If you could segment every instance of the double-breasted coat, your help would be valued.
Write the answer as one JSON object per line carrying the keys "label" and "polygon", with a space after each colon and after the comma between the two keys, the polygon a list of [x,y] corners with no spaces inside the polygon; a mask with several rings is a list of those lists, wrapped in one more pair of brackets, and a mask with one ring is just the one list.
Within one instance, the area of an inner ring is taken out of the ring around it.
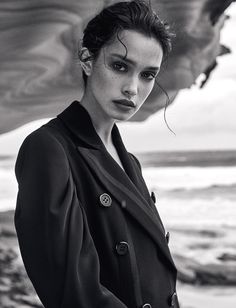
{"label": "double-breasted coat", "polygon": [[22,256],[28,274],[45,308],[156,308],[179,307],[175,288],[176,280],[176,269],[169,250],[164,227],[141,174],[140,164],[134,156],[126,151],[116,125],[112,128],[112,138],[123,166],[124,171],[109,154],[95,130],[90,117],[86,110],[78,102],[74,102],[54,119],[28,136],[23,143],[19,152],[16,164],[16,175],[19,186],[15,216],[15,223]]}

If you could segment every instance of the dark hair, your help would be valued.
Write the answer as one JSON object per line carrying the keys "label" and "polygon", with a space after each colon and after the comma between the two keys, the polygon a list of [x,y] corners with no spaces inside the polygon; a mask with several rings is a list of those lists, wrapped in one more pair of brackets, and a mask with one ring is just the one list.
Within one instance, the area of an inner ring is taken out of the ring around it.
{"label": "dark hair", "polygon": [[[151,6],[144,1],[140,0],[133,1],[129,1],[119,2],[105,8],[88,23],[84,31],[84,35],[82,45],[82,47],[86,47],[92,55],[84,59],[80,52],[79,59],[84,62],[97,58],[102,47],[112,41],[116,35],[119,40],[119,32],[123,30],[134,30],[146,35],[157,39],[161,44],[163,51],[163,58],[166,58],[171,50],[171,41],[172,33],[170,32],[168,24],[162,21],[152,9]],[[83,79],[86,86],[87,76],[83,71]]]}

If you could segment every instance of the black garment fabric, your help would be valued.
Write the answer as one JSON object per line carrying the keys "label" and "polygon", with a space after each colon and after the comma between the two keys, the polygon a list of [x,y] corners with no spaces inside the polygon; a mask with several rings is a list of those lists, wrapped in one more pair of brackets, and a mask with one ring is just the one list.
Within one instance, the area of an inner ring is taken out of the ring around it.
{"label": "black garment fabric", "polygon": [[127,152],[115,124],[112,130],[112,139],[125,170],[123,170],[109,154],[96,132],[89,115],[79,102],[75,101],[57,117],[29,135],[23,143],[19,152],[15,168],[19,189],[15,217],[15,222],[21,253],[28,275],[32,282],[39,297],[45,308],[134,308],[149,307],[156,308],[179,307],[175,289],[177,272],[169,250],[165,235],[165,230],[142,176],[139,162],[135,156]]}

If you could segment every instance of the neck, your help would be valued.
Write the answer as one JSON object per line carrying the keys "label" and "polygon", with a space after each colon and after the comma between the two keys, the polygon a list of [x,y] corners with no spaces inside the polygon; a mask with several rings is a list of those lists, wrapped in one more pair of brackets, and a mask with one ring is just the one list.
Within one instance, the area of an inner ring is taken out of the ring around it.
{"label": "neck", "polygon": [[97,133],[101,139],[104,145],[107,147],[112,143],[111,134],[112,129],[115,122],[115,120],[108,117],[100,107],[99,109],[100,106],[90,98],[85,93],[80,102],[81,105],[86,109],[90,116],[92,120],[92,122]]}

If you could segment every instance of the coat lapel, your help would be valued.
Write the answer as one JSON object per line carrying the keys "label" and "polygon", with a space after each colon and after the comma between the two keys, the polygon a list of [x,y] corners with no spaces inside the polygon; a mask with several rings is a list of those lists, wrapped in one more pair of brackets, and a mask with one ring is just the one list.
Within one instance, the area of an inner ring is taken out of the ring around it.
{"label": "coat lapel", "polygon": [[73,135],[73,140],[77,146],[78,152],[89,166],[91,171],[98,178],[117,201],[121,204],[125,199],[126,205],[125,210],[145,229],[156,243],[172,265],[175,267],[167,244],[162,224],[158,214],[154,212],[145,198],[145,194],[143,190],[144,185],[140,171],[137,172],[137,166],[133,161],[124,146],[117,127],[113,126],[112,134],[113,142],[124,167],[125,171],[118,165],[108,152],[96,132],[91,119],[88,113],[76,100],[67,109],[61,113],[58,117]]}
{"label": "coat lapel", "polygon": [[122,206],[123,201],[126,200],[126,207],[123,209],[128,212],[149,234],[156,243],[173,266],[175,266],[172,259],[166,240],[162,225],[156,218],[150,207],[137,188],[119,166],[114,161],[109,154],[99,150],[89,149],[84,147],[78,146],[78,151],[94,173],[107,189],[108,192],[112,194],[112,197],[116,199]]}
{"label": "coat lapel", "polygon": [[138,166],[139,163],[137,162],[135,158],[132,154],[128,153],[124,145],[118,129],[115,125],[112,131],[113,143],[114,143],[120,158],[127,174],[138,190],[138,192],[140,196],[143,200],[147,207],[151,208],[153,213],[157,218],[157,219],[161,226],[164,233],[165,233],[165,230],[158,212],[156,208],[154,203],[152,203],[150,196],[150,194],[148,190],[145,182],[143,178],[141,170],[141,166]]}

